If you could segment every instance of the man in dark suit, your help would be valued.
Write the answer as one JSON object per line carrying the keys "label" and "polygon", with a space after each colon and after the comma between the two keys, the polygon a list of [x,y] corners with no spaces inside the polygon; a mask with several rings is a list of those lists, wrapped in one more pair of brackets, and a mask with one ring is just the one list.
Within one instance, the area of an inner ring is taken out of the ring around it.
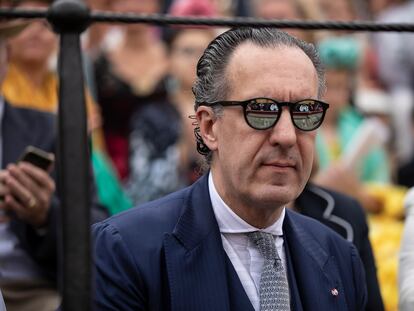
{"label": "man in dark suit", "polygon": [[[39,168],[27,162],[18,162],[26,147],[30,145],[51,153],[55,153],[56,135],[56,119],[54,115],[29,109],[17,108],[9,104],[4,98],[0,96],[0,161],[1,165],[0,174],[0,285],[8,311],[19,310],[54,310],[58,307],[60,300],[57,288],[58,251],[59,199],[55,192],[54,172],[50,172]],[[0,22],[0,85],[4,78],[7,65],[7,58],[6,39],[21,30],[25,25],[20,22]],[[94,221],[103,220],[106,216],[106,212],[97,204],[93,204],[92,217]]]}
{"label": "man in dark suit", "polygon": [[96,291],[95,304],[97,310],[364,310],[366,301],[366,291],[364,270],[355,247],[319,222],[285,209],[286,204],[297,198],[309,178],[312,167],[316,130],[321,124],[328,105],[318,100],[324,92],[324,76],[314,47],[275,29],[238,28],[223,33],[210,43],[197,65],[197,80],[193,88],[198,126],[195,131],[198,151],[204,154],[210,166],[210,171],[192,186],[163,198],[126,212],[94,226],[96,278]]}

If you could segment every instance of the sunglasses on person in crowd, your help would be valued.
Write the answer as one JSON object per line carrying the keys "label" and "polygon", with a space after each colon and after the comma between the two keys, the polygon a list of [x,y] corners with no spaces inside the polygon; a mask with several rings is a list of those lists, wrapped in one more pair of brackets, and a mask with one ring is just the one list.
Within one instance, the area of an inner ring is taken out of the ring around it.
{"label": "sunglasses on person in crowd", "polygon": [[296,128],[303,131],[311,131],[317,129],[322,124],[326,111],[329,107],[329,104],[313,99],[306,99],[291,103],[292,102],[279,102],[273,99],[265,98],[255,98],[244,101],[220,101],[209,103],[203,103],[199,106],[213,106],[217,105],[226,106],[242,106],[243,108],[245,120],[250,127],[259,130],[265,130],[274,126],[280,118],[281,113],[284,106],[289,108],[291,119]]}

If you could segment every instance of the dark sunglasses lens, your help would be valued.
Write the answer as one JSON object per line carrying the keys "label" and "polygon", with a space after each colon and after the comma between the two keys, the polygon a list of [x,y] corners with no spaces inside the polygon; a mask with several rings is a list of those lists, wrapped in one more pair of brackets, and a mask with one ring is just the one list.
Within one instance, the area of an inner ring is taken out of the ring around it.
{"label": "dark sunglasses lens", "polygon": [[292,108],[292,115],[293,121],[298,128],[305,131],[309,131],[313,130],[317,128],[321,125],[323,119],[324,113],[324,109],[323,104],[317,101],[311,100],[307,100],[296,103]]}
{"label": "dark sunglasses lens", "polygon": [[267,129],[273,126],[276,122],[279,116],[279,108],[276,103],[268,99],[256,99],[251,101],[247,104],[245,114],[246,112],[246,117],[248,124],[252,127],[256,129]]}

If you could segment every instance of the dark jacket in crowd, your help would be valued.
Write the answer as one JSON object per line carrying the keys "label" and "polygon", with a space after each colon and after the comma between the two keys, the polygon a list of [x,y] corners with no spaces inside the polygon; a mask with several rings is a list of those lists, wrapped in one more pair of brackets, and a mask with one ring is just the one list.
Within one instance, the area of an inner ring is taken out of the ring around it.
{"label": "dark jacket in crowd", "polygon": [[[10,163],[16,163],[28,145],[32,145],[45,151],[55,153],[56,141],[57,136],[56,119],[55,115],[30,109],[20,108],[14,107],[5,102],[4,113],[2,121],[2,136],[3,142],[2,153],[2,168],[4,168]],[[52,198],[51,206],[49,211],[47,227],[41,232],[34,230],[33,227],[24,222],[20,221],[17,217],[12,217],[10,225],[11,229],[18,238],[21,246],[38,264],[44,273],[46,278],[56,282],[57,276],[58,250],[58,237],[60,228],[59,221],[59,214],[60,204],[58,196],[55,194]],[[97,203],[93,203],[91,213],[92,222],[96,222],[104,219],[107,215],[105,209]],[[93,184],[91,181],[92,202],[97,202]],[[52,173],[53,178],[56,175]]]}
{"label": "dark jacket in crowd", "polygon": [[375,261],[368,235],[369,231],[364,210],[360,204],[354,199],[348,196],[310,184],[308,184],[302,193],[295,202],[295,208],[302,214],[318,220],[338,233],[343,237],[355,245],[359,253],[365,269],[368,295],[366,310],[375,311],[380,311],[384,309],[377,278]]}

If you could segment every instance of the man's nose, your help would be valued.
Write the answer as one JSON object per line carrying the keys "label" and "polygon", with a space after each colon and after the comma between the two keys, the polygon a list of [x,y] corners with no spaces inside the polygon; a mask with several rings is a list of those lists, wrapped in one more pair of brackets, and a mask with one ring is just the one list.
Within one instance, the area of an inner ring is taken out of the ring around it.
{"label": "man's nose", "polygon": [[269,140],[272,145],[282,145],[286,147],[293,146],[297,141],[297,137],[296,128],[293,123],[290,114],[289,107],[283,107],[281,114],[277,123],[272,127],[270,136]]}

